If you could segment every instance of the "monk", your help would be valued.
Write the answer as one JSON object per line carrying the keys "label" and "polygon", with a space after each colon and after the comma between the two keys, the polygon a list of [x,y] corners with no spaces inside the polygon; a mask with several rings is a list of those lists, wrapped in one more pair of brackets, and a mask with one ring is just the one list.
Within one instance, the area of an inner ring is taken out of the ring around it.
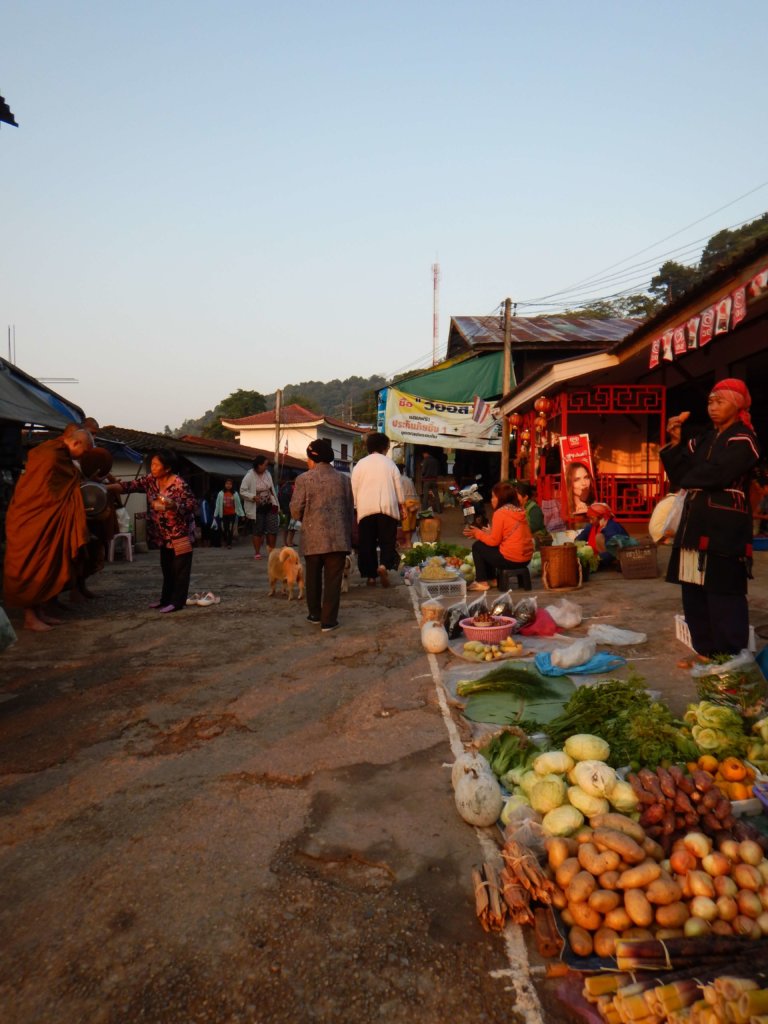
{"label": "monk", "polygon": [[6,519],[6,548],[4,568],[5,605],[24,609],[24,629],[46,631],[59,622],[48,614],[44,606],[75,581],[74,570],[76,557],[89,538],[84,505],[80,489],[82,478],[79,468],[72,462],[94,447],[90,432],[80,428],[43,443],[30,451],[24,474],[17,481]]}

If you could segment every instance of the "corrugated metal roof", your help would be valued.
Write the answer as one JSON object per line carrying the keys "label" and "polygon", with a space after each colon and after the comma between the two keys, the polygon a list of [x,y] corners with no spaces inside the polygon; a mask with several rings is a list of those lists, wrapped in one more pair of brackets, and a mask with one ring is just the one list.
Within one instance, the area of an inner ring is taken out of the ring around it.
{"label": "corrugated metal roof", "polygon": [[[511,329],[512,346],[568,345],[600,348],[607,347],[623,339],[639,326],[642,321],[634,318],[612,318],[602,319],[566,314],[566,315],[512,318]],[[503,322],[498,316],[457,316],[452,318],[449,339],[449,355],[463,343],[469,347],[497,347],[503,344],[504,335]]]}
{"label": "corrugated metal roof", "polygon": [[[250,461],[262,454],[273,460],[274,452],[248,446],[240,445],[234,442],[203,438],[195,438],[190,435],[179,438],[110,425],[99,429],[98,434],[111,440],[125,442],[135,449],[145,453],[157,448],[168,448],[185,456],[208,454],[212,456],[216,455],[234,462],[238,459]],[[294,469],[306,470],[306,461],[287,455],[280,455],[280,463]]]}
{"label": "corrugated metal roof", "polygon": [[[365,429],[307,409],[297,404],[291,404],[282,408],[280,414],[280,424],[287,426],[314,425],[323,423],[355,433],[367,433]],[[227,417],[222,417],[222,423],[237,426],[275,426],[275,409],[245,417],[232,419]]]}

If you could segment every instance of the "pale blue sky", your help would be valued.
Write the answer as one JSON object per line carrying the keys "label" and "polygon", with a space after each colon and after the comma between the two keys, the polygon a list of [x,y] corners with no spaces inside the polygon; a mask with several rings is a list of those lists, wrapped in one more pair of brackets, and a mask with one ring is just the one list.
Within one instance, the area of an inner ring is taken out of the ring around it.
{"label": "pale blue sky", "polygon": [[[7,356],[6,325],[15,323],[17,363],[35,376],[74,376],[81,383],[57,387],[102,422],[155,430],[201,414],[238,387],[266,392],[302,380],[385,373],[428,362],[432,344],[431,265],[437,254],[442,267],[441,344],[445,344],[450,315],[488,313],[507,295],[520,301],[554,292],[622,260],[767,181],[765,7],[756,0],[655,2],[347,2],[267,4],[257,0],[108,3],[13,0],[5,3],[0,48],[0,88],[21,126],[0,128],[0,184],[3,208],[0,259],[0,351]],[[693,241],[768,210],[768,186],[629,264]]]}

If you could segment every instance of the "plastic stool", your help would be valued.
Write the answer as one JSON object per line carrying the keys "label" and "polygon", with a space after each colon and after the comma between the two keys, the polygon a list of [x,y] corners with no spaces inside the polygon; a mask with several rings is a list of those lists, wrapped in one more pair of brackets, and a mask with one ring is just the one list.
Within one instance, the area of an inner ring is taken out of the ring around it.
{"label": "plastic stool", "polygon": [[127,560],[133,562],[133,552],[132,537],[131,533],[119,532],[113,537],[109,545],[108,559],[109,563],[114,561],[115,547],[116,542],[121,541],[125,541],[125,555]]}
{"label": "plastic stool", "polygon": [[504,591],[511,589],[511,585],[513,578],[517,578],[518,588],[527,591],[532,590],[532,583],[529,568],[525,567],[517,570],[506,569],[499,571],[497,581],[499,590]]}

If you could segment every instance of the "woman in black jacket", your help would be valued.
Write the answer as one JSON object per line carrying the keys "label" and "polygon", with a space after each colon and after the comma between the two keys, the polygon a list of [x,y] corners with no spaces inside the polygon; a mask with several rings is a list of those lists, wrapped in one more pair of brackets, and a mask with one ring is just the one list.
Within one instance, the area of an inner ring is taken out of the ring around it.
{"label": "woman in black jacket", "polygon": [[749,626],[746,583],[751,576],[752,548],[752,524],[749,502],[749,475],[759,460],[759,449],[748,412],[752,399],[743,381],[729,377],[716,384],[709,395],[708,412],[713,428],[683,444],[680,429],[690,413],[684,412],[670,419],[666,428],[671,441],[660,453],[673,489],[685,488],[686,495],[666,578],[682,585],[683,609],[695,652],[706,657],[721,653],[737,653],[748,646]]}

